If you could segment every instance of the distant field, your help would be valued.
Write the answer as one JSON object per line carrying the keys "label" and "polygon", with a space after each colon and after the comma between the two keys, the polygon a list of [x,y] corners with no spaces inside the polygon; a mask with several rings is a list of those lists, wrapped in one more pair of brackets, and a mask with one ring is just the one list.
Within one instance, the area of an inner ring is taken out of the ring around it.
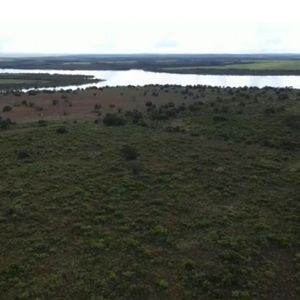
{"label": "distant field", "polygon": [[91,63],[89,62],[65,62],[64,65],[88,65]]}
{"label": "distant field", "polygon": [[300,71],[300,61],[285,61],[261,61],[245,63],[232,64],[232,63],[225,64],[221,66],[191,66],[169,67],[165,67],[161,69],[166,72],[171,71],[188,72],[192,72],[196,71],[201,73],[201,71],[205,72],[209,70],[218,70],[222,71],[231,70],[260,71]]}
{"label": "distant field", "polygon": [[74,55],[68,56],[46,57],[9,58],[0,58],[0,68],[35,69],[78,70],[123,70],[138,69],[148,71],[193,74],[209,74],[232,75],[300,75],[300,55],[287,55],[283,54],[279,55],[249,55],[224,54],[220,55],[204,54],[178,54],[174,55],[168,54],[163,55],[161,54],[144,54],[125,55],[120,54],[118,55]]}
{"label": "distant field", "polygon": [[300,70],[300,61],[258,61],[260,62],[255,62],[243,64],[236,64],[226,65],[219,68],[223,69],[239,69],[260,70]]}

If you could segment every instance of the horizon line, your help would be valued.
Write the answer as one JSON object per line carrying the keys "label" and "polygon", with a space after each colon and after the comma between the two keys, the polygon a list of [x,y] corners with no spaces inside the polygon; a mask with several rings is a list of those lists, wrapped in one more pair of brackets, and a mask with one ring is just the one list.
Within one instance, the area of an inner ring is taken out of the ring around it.
{"label": "horizon line", "polygon": [[132,52],[124,53],[121,52],[117,53],[83,53],[85,52],[77,53],[36,53],[24,52],[26,53],[20,52],[12,52],[10,53],[6,52],[0,53],[0,58],[13,57],[46,57],[69,56],[120,56],[125,55],[123,56],[129,55],[127,56],[135,55],[139,56],[144,55],[170,55],[168,56],[175,55],[197,55],[201,56],[208,55],[214,56],[223,55],[300,55],[300,52],[252,52],[254,53],[248,52],[238,53],[228,52],[224,52],[216,53],[212,52],[202,53],[197,52],[191,53],[180,52],[176,53],[172,53],[150,52],[140,52],[136,53]]}

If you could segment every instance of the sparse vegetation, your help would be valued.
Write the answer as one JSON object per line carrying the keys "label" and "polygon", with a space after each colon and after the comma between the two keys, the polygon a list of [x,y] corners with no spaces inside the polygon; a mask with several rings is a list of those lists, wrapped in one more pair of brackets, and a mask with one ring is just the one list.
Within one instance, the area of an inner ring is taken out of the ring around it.
{"label": "sparse vegetation", "polygon": [[[2,167],[0,174],[0,234],[1,248],[0,271],[0,297],[6,300],[15,299],[260,299],[299,299],[300,249],[299,213],[300,147],[299,121],[300,103],[296,90],[200,87],[159,87],[123,88],[123,103],[129,99],[121,112],[109,113],[109,105],[103,105],[104,118],[93,113],[95,102],[89,104],[90,119],[41,120],[30,123],[18,123],[0,131],[0,163]],[[50,101],[60,97],[58,93],[49,96],[45,109],[57,110],[63,103],[54,107]],[[38,112],[23,105],[10,112],[25,110],[32,114]],[[152,105],[146,106],[143,94],[147,90]],[[289,94],[285,101],[277,98],[277,92]],[[116,91],[112,98],[120,94],[120,89],[101,91],[108,94]],[[151,98],[152,91],[160,89],[159,95]],[[136,96],[137,107],[132,105],[131,96]],[[200,101],[195,96],[204,94]],[[40,94],[36,96],[37,107]]]}

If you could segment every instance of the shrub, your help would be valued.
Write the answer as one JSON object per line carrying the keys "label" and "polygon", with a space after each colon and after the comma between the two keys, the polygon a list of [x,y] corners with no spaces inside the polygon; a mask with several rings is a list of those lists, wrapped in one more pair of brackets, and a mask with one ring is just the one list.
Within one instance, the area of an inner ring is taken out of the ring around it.
{"label": "shrub", "polygon": [[43,127],[47,126],[47,121],[45,120],[39,120],[38,122],[38,126]]}
{"label": "shrub", "polygon": [[285,93],[281,93],[278,95],[278,99],[281,100],[288,100],[289,99],[289,95]]}
{"label": "shrub", "polygon": [[129,166],[131,170],[134,175],[138,175],[140,174],[142,170],[142,166],[139,160],[130,160],[129,162]]}
{"label": "shrub", "polygon": [[125,119],[121,116],[117,114],[107,113],[103,119],[103,124],[109,126],[122,126],[126,124]]}
{"label": "shrub", "polygon": [[38,111],[43,111],[44,108],[41,106],[35,106],[35,109]]}
{"label": "shrub", "polygon": [[136,149],[132,146],[128,145],[124,145],[121,149],[121,153],[124,158],[129,161],[137,159],[137,158],[139,155]]}
{"label": "shrub", "polygon": [[9,118],[5,119],[2,119],[0,116],[0,128],[3,129],[7,129],[12,123],[10,119]]}
{"label": "shrub", "polygon": [[158,281],[157,284],[159,288],[163,289],[167,289],[169,286],[168,282],[166,280],[162,279]]}
{"label": "shrub", "polygon": [[24,159],[30,157],[30,153],[28,149],[21,149],[18,153],[18,158],[20,159]]}
{"label": "shrub", "polygon": [[148,107],[151,107],[153,105],[152,101],[148,101],[144,104]]}
{"label": "shrub", "polygon": [[96,111],[100,110],[102,106],[99,104],[95,104],[94,109]]}
{"label": "shrub", "polygon": [[214,116],[213,119],[215,122],[223,122],[227,121],[227,118],[222,116]]}
{"label": "shrub", "polygon": [[4,112],[8,112],[12,111],[12,107],[7,105],[8,106],[4,106],[2,110]]}
{"label": "shrub", "polygon": [[63,126],[60,127],[56,129],[56,133],[60,134],[64,134],[68,132],[66,128]]}
{"label": "shrub", "polygon": [[274,114],[275,112],[275,108],[273,107],[266,107],[263,112],[264,112],[264,114],[269,116],[270,115]]}
{"label": "shrub", "polygon": [[226,106],[222,106],[221,111],[224,113],[228,113],[229,112],[229,108]]}
{"label": "shrub", "polygon": [[298,115],[287,115],[284,119],[284,121],[285,125],[292,129],[300,129],[300,116]]}
{"label": "shrub", "polygon": [[127,111],[126,113],[126,117],[130,118],[134,124],[137,124],[141,119],[142,121],[143,115],[143,114],[137,110],[132,110],[134,111]]}
{"label": "shrub", "polygon": [[59,104],[59,100],[55,99],[52,100],[52,105],[55,106]]}

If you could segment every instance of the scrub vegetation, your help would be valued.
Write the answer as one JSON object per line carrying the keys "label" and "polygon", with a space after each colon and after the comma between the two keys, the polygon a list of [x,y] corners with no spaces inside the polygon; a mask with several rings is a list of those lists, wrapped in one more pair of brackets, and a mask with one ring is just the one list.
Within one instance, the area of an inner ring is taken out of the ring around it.
{"label": "scrub vegetation", "polygon": [[[82,91],[96,98],[99,93],[117,93],[124,103],[105,102],[105,96],[92,105],[93,113],[89,118],[62,116],[60,120],[43,119],[25,123],[8,117],[15,111],[1,112],[0,147],[0,161],[2,170],[0,177],[0,299],[296,299],[300,298],[300,155],[300,91],[288,89],[227,88],[209,87],[148,86],[143,88],[132,87]],[[53,108],[70,101],[71,95],[64,95]]]}
{"label": "scrub vegetation", "polygon": [[30,88],[41,88],[61,86],[77,85],[91,83],[95,83],[101,81],[92,77],[94,76],[76,75],[47,74],[39,73],[35,74],[29,73],[0,73],[0,90],[14,90]]}

